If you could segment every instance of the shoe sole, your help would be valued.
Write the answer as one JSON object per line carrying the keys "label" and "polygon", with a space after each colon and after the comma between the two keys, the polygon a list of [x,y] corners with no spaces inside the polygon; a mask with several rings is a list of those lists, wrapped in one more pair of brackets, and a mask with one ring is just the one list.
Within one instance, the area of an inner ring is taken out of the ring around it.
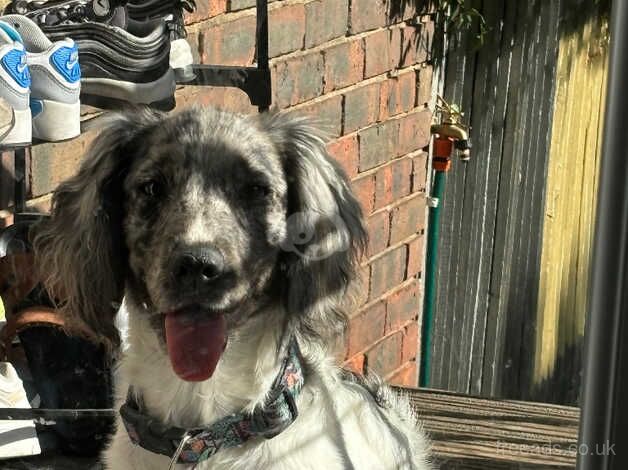
{"label": "shoe sole", "polygon": [[105,78],[93,78],[85,77],[81,79],[81,91],[82,95],[90,95],[138,104],[149,104],[162,101],[173,97],[176,87],[174,70],[170,69],[160,78],[152,82],[144,83],[137,83]]}
{"label": "shoe sole", "polygon": [[32,137],[40,140],[52,142],[61,141],[73,138],[80,135],[80,101],[70,104],[58,102],[50,100],[39,100],[42,106],[42,111],[32,118]]}
{"label": "shoe sole", "polygon": [[0,146],[5,147],[17,147],[31,144],[32,140],[32,123],[31,112],[29,108],[22,110],[14,110],[14,123],[13,127],[6,137],[0,142]]}

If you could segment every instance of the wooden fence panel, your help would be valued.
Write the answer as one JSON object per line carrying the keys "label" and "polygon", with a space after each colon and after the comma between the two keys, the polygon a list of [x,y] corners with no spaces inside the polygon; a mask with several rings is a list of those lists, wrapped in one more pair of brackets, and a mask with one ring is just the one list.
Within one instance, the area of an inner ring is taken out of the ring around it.
{"label": "wooden fence panel", "polygon": [[[474,2],[490,28],[483,46],[473,50],[473,33],[458,33],[449,46],[444,88],[446,100],[460,105],[472,127],[472,160],[466,165],[457,161],[449,175],[443,200],[435,319],[431,386],[487,396],[574,403],[573,387],[542,390],[539,384],[539,364],[554,364],[566,350],[561,338],[575,336],[565,331],[581,331],[586,292],[583,286],[587,273],[597,171],[596,157],[583,157],[599,153],[595,129],[599,130],[605,62],[590,55],[596,52],[604,58],[603,26],[606,3],[587,0],[512,2],[486,0]],[[546,192],[560,191],[563,217],[547,229],[551,200],[546,204]],[[557,288],[563,301],[560,313],[546,307],[549,292],[556,296]],[[576,362],[564,370],[571,384],[580,375],[580,356],[575,354]],[[561,172],[575,151],[580,157],[570,173]],[[595,20],[573,25],[574,11]],[[581,49],[565,46],[566,37],[576,37]],[[577,94],[590,89],[596,97],[585,102]],[[555,119],[555,107],[563,117]],[[564,80],[570,83],[566,96]]]}

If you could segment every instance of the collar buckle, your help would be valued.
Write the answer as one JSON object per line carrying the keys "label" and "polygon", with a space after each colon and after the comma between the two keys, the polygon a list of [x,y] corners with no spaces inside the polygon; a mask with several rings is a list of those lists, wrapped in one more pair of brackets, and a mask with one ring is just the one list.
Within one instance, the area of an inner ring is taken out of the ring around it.
{"label": "collar buckle", "polygon": [[179,459],[188,440],[192,437],[188,431],[182,438],[170,461],[169,465],[168,470],[174,470],[176,466],[179,462]]}

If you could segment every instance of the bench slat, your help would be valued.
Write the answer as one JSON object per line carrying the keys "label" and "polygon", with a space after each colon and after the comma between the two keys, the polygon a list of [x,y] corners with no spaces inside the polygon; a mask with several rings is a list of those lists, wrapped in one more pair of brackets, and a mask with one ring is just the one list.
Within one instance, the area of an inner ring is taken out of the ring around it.
{"label": "bench slat", "polygon": [[576,460],[579,417],[580,413],[578,408],[558,405],[507,400],[495,400],[433,390],[405,388],[396,388],[398,392],[407,396],[432,441],[433,451],[442,469],[454,470],[461,469],[505,469],[510,468],[525,469],[574,468]]}

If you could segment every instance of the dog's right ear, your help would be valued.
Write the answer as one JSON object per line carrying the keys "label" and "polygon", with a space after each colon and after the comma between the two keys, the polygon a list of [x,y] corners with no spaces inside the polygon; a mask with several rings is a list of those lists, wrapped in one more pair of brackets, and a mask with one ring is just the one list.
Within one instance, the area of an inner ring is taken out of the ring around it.
{"label": "dog's right ear", "polygon": [[105,118],[104,128],[95,139],[87,153],[77,174],[60,185],[53,194],[50,218],[35,227],[33,243],[39,275],[49,293],[70,324],[89,329],[106,344],[115,347],[119,342],[119,336],[114,324],[115,315],[123,296],[126,270],[127,256],[122,224],[124,207],[122,186],[124,178],[141,142],[141,137],[163,119],[163,115],[147,108]]}

